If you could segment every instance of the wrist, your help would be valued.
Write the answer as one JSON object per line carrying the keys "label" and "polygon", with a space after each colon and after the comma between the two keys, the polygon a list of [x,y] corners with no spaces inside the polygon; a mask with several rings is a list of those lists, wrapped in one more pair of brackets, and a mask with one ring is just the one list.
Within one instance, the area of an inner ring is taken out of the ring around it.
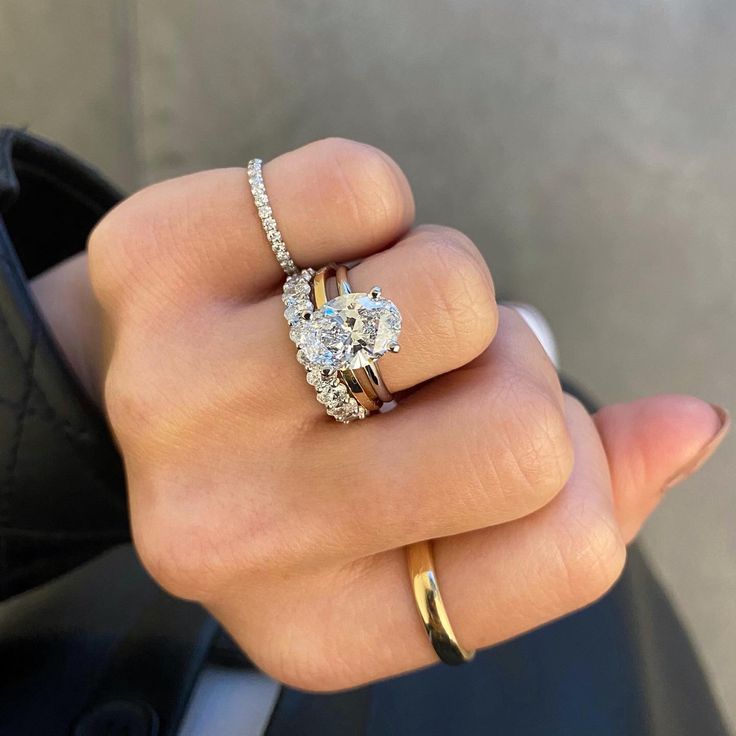
{"label": "wrist", "polygon": [[46,271],[31,281],[30,286],[41,314],[71,369],[89,397],[100,407],[102,401],[102,321],[100,308],[93,294],[88,273],[86,253],[80,253]]}

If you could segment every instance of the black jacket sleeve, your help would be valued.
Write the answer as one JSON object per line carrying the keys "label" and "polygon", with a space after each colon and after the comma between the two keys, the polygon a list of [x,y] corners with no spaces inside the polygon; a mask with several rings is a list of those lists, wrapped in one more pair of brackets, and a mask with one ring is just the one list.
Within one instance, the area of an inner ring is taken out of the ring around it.
{"label": "black jacket sleeve", "polygon": [[18,130],[0,129],[0,600],[41,583],[85,561],[110,546],[129,537],[122,465],[104,421],[81,389],[44,324],[27,285],[26,281],[85,248],[88,232],[122,196],[91,169],[58,148]]}

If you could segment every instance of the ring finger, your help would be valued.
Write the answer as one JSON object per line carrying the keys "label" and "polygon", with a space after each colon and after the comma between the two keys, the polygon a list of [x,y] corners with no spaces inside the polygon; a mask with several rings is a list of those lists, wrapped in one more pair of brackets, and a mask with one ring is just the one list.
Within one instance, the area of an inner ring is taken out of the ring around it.
{"label": "ring finger", "polygon": [[[425,538],[447,536],[510,521],[546,505],[560,490],[569,476],[572,458],[568,429],[562,413],[560,385],[543,349],[524,321],[514,311],[502,308],[498,331],[489,349],[469,365],[421,386],[389,413],[346,427],[320,415],[321,409],[303,379],[291,349],[289,359],[298,370],[295,376],[277,368],[282,393],[275,409],[269,408],[277,399],[267,399],[268,410],[283,412],[283,425],[277,433],[282,483],[279,499],[280,517],[298,519],[298,537],[316,554],[309,563],[317,566],[337,560],[349,561]],[[304,441],[306,435],[309,443],[308,461],[290,451],[291,443]],[[301,554],[283,561],[284,566],[306,564]],[[259,389],[268,379],[251,371],[250,377]],[[222,370],[223,381],[237,369],[237,363]],[[333,483],[324,483],[324,468],[330,468]],[[310,420],[294,421],[294,416],[301,412]],[[231,401],[227,410],[237,415],[238,409]],[[228,434],[232,442],[233,424],[227,422]],[[237,541],[246,551],[248,538]],[[243,453],[250,441],[243,435]]]}
{"label": "ring finger", "polygon": [[[435,542],[436,569],[448,613],[461,643],[468,648],[485,647],[523,632],[592,602],[609,588],[621,571],[626,550],[615,522],[606,457],[590,417],[578,403],[568,398],[566,406],[578,461],[570,479],[558,497],[538,513],[504,525]],[[428,642],[412,598],[403,548],[357,561],[338,573],[305,575],[292,591],[293,604],[284,599],[277,608],[253,611],[234,589],[213,606],[215,612],[258,665],[282,680],[295,686],[330,690],[381,678],[437,661]],[[267,595],[269,581],[260,582],[260,595]]]}
{"label": "ring finger", "polygon": [[[484,351],[495,334],[498,316],[491,276],[481,254],[468,238],[456,230],[437,226],[425,226],[414,230],[405,238],[391,248],[371,256],[350,270],[349,279],[354,292],[369,292],[374,285],[381,286],[383,295],[395,303],[403,315],[400,339],[401,351],[398,355],[387,354],[381,358],[380,367],[383,378],[391,391],[401,391],[468,364]],[[324,411],[305,382],[303,371],[296,361],[294,347],[288,337],[288,329],[281,314],[284,309],[280,296],[275,295],[261,303],[248,306],[232,323],[232,330],[242,337],[247,323],[250,334],[249,340],[231,340],[235,349],[230,373],[237,375],[239,367],[247,364],[241,350],[248,350],[248,371],[256,382],[264,382],[277,365],[283,378],[278,384],[278,406],[291,415],[302,412],[324,420]],[[250,345],[259,344],[258,352],[254,355]]]}

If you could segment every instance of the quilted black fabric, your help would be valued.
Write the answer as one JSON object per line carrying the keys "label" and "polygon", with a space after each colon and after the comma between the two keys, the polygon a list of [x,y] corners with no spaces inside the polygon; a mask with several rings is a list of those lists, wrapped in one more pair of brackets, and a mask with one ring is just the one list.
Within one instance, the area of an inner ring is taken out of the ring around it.
{"label": "quilted black fabric", "polygon": [[84,248],[87,235],[95,223],[121,196],[93,172],[57,148],[16,130],[0,130],[0,600],[46,581],[129,537],[122,467],[107,428],[75,380],[36,309],[27,286],[27,279]]}

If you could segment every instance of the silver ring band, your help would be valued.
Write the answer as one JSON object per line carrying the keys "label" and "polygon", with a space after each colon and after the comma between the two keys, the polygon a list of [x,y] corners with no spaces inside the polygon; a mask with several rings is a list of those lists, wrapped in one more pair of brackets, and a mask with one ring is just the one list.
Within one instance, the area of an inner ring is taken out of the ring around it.
{"label": "silver ring band", "polygon": [[251,191],[263,229],[279,264],[287,275],[292,275],[298,273],[298,268],[294,262],[284,242],[275,220],[266,190],[262,172],[262,159],[255,158],[249,161],[247,168],[248,178]]}

